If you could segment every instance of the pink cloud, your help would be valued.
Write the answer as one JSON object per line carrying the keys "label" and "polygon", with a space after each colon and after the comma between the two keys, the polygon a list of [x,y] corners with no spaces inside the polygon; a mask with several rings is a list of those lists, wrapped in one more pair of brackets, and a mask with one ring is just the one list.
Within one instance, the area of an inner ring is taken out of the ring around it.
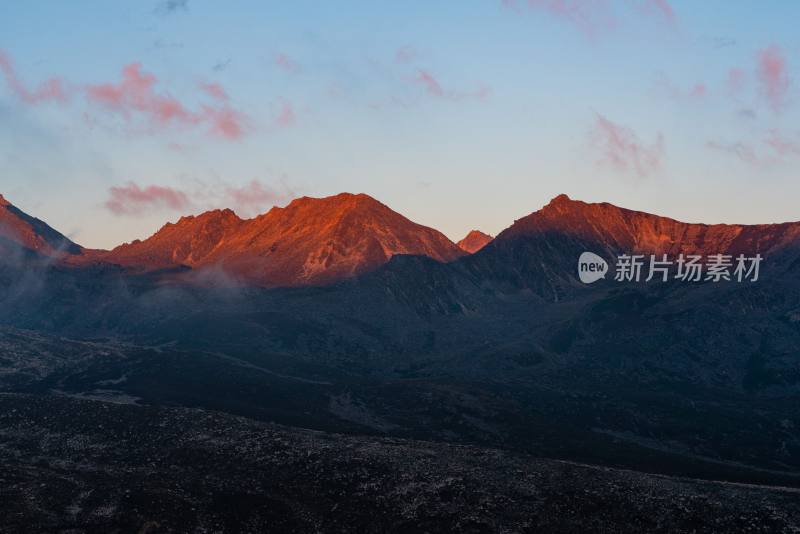
{"label": "pink cloud", "polygon": [[245,116],[237,111],[227,107],[219,108],[215,108],[208,106],[203,106],[203,115],[204,120],[210,121],[211,129],[211,133],[230,140],[240,139],[246,132],[246,124],[247,120]]}
{"label": "pink cloud", "polygon": [[[749,164],[765,167],[783,162],[786,158],[800,156],[800,135],[789,136],[777,129],[772,129],[767,132],[767,136],[756,146],[750,143],[742,142],[727,143],[715,141],[710,141],[705,144],[708,148],[728,153]],[[769,151],[761,150],[765,147],[769,147]]]}
{"label": "pink cloud", "polygon": [[618,26],[618,17],[614,7],[627,7],[646,15],[654,15],[669,25],[674,26],[677,21],[676,13],[668,0],[644,0],[630,1],[626,3],[615,3],[610,0],[501,0],[501,4],[504,8],[514,12],[521,13],[523,4],[534,10],[546,13],[573,26],[589,38],[595,38],[614,29]]}
{"label": "pink cloud", "polygon": [[528,0],[529,7],[547,12],[552,16],[564,20],[577,28],[588,37],[594,37],[602,32],[612,29],[616,26],[616,21],[611,4],[606,0]]}
{"label": "pink cloud", "polygon": [[246,185],[241,187],[231,186],[225,186],[225,195],[227,199],[234,207],[236,212],[248,216],[259,213],[275,205],[282,203],[290,198],[293,194],[290,190],[286,189],[282,192],[265,185],[257,180],[253,180]]}
{"label": "pink cloud", "polygon": [[[197,111],[192,111],[177,98],[157,93],[155,89],[157,78],[152,74],[143,72],[139,63],[133,63],[124,67],[121,81],[117,83],[109,83],[87,86],[85,90],[89,102],[99,105],[129,121],[141,117],[160,127],[175,126],[192,127],[200,125],[207,125],[211,133],[233,140],[241,138],[245,132],[246,117],[224,104],[220,106],[204,105]],[[228,95],[220,84],[202,84],[201,89],[218,101],[227,101]]]}
{"label": "pink cloud", "polygon": [[735,68],[731,68],[728,72],[727,83],[728,89],[731,94],[738,94],[743,88],[745,84],[747,75],[743,69]]}
{"label": "pink cloud", "polygon": [[786,101],[791,83],[788,76],[786,60],[780,48],[775,45],[772,45],[758,53],[758,75],[762,85],[762,89],[767,100],[771,108],[777,113],[783,111],[786,106]]}
{"label": "pink cloud", "polygon": [[294,125],[296,121],[296,115],[293,106],[288,102],[284,102],[275,120],[278,125],[282,127],[289,127]]}
{"label": "pink cloud", "polygon": [[147,212],[161,209],[184,210],[190,207],[191,203],[187,194],[181,191],[165,186],[151,185],[143,188],[133,182],[130,182],[124,186],[114,186],[109,189],[109,198],[105,203],[105,207],[115,215],[137,215]]}
{"label": "pink cloud", "polygon": [[677,20],[674,10],[668,0],[649,0],[645,3],[650,7],[666,22],[671,25],[676,24]]}
{"label": "pink cloud", "polygon": [[660,169],[662,165],[664,155],[663,136],[659,133],[654,144],[648,146],[641,143],[635,133],[627,127],[617,124],[598,114],[592,132],[592,136],[595,146],[602,152],[602,158],[600,162],[608,164],[617,170],[625,172],[632,171],[640,177],[644,177]]}
{"label": "pink cloud", "polygon": [[274,61],[275,65],[285,72],[291,74],[295,74],[299,72],[300,68],[298,64],[291,58],[287,55],[283,53],[279,53],[274,56]]}
{"label": "pink cloud", "polygon": [[439,97],[444,97],[445,95],[444,91],[436,78],[430,73],[421,69],[417,73],[417,81],[424,86],[425,89],[428,94]]}
{"label": "pink cloud", "polygon": [[773,128],[769,133],[766,143],[768,145],[775,151],[778,156],[783,157],[791,155],[800,155],[800,142],[797,138],[791,139],[782,134],[779,130]]}
{"label": "pink cloud", "polygon": [[702,100],[708,95],[708,89],[705,83],[699,82],[686,89],[676,86],[665,76],[660,76],[656,84],[658,91],[677,101],[688,100]]}
{"label": "pink cloud", "polygon": [[687,95],[691,98],[702,98],[706,96],[707,90],[706,86],[702,83],[695,84],[689,91]]}
{"label": "pink cloud", "polygon": [[205,83],[201,82],[200,87],[203,91],[216,100],[225,101],[229,100],[227,93],[223,87],[219,83],[213,82],[209,83]]}
{"label": "pink cloud", "polygon": [[434,97],[452,100],[461,100],[469,98],[474,98],[480,100],[484,100],[491,95],[491,88],[483,84],[473,91],[463,91],[445,90],[435,76],[427,70],[419,69],[414,80],[423,87],[426,93]]}
{"label": "pink cloud", "polygon": [[64,83],[61,79],[56,77],[48,79],[37,88],[32,90],[25,86],[19,78],[17,74],[12,61],[4,51],[0,49],[0,70],[4,76],[7,84],[13,93],[20,99],[29,104],[37,104],[50,101],[58,101],[63,102],[67,100],[66,92],[64,87]]}
{"label": "pink cloud", "polygon": [[86,91],[87,96],[91,102],[100,104],[128,118],[135,112],[142,113],[162,124],[174,122],[189,123],[196,123],[199,119],[188,111],[181,102],[170,96],[162,96],[155,93],[154,88],[157,80],[154,75],[142,72],[140,63],[133,63],[124,67],[121,83],[117,84],[110,83],[87,86]]}

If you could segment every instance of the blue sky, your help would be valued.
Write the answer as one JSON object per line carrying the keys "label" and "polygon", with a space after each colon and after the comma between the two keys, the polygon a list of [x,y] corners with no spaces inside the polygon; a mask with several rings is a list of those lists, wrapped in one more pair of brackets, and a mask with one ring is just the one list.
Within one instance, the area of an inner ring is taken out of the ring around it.
{"label": "blue sky", "polygon": [[457,240],[474,227],[494,234],[562,192],[580,200],[603,201],[697,222],[775,222],[800,219],[798,96],[800,3],[639,0],[580,2],[573,0],[355,2],[221,2],[173,0],[169,2],[2,2],[0,15],[0,192],[21,208],[45,220],[86,247],[108,247],[151,234],[170,219],[216,207],[229,207],[248,217],[300,195],[323,196],[343,191],[367,192],[415,221],[435,227]]}

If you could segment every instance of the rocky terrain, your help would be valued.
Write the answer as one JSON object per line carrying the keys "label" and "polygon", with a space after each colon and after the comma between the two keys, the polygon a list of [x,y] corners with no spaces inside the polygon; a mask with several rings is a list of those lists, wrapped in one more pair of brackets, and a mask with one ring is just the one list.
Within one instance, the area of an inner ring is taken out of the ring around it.
{"label": "rocky terrain", "polygon": [[214,267],[224,269],[227,275],[265,286],[289,286],[326,284],[374,270],[398,254],[412,254],[428,256],[438,261],[451,261],[464,253],[440,232],[412,222],[369,196],[344,193],[328,198],[298,198],[283,208],[277,207],[251,220],[242,220],[229,210],[217,210],[194,217],[184,217],[174,224],[168,224],[148,239],[119,246],[111,251],[92,254],[89,259],[117,264],[140,271],[152,271],[161,269]]}
{"label": "rocky terrain", "polygon": [[61,256],[67,254],[73,255],[82,252],[80,247],[42,221],[21,211],[0,194],[0,250],[6,255],[14,253],[8,242],[13,242],[31,252],[49,256]]}
{"label": "rocky terrain", "polygon": [[347,436],[287,428],[209,411],[133,406],[66,398],[0,394],[0,500],[3,511],[0,531],[119,532],[471,532],[797,532],[800,528],[800,497],[798,490],[680,479],[536,458],[497,450],[417,441]]}

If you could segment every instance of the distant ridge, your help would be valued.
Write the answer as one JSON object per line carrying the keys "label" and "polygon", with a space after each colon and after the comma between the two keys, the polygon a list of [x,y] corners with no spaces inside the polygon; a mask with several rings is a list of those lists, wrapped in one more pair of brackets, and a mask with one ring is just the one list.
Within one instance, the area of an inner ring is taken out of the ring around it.
{"label": "distant ridge", "polygon": [[621,208],[609,203],[588,203],[571,199],[563,194],[556,197],[540,210],[518,220],[510,227],[497,236],[496,241],[502,241],[523,236],[556,232],[564,235],[602,243],[610,249],[628,252],[706,254],[746,252],[751,253],[772,251],[800,240],[800,222],[754,225],[685,223],[667,217]]}
{"label": "distant ridge", "polygon": [[657,254],[764,254],[791,248],[800,252],[800,222],[754,225],[685,223],[666,217],[623,208],[607,203],[585,203],[560,194],[539,210],[519,219],[493,239],[478,231],[472,231],[457,245],[437,230],[417,224],[366,194],[343,193],[325,198],[303,197],[251,219],[241,219],[231,209],[214,210],[168,223],[149,238],[124,244],[109,251],[84,249],[42,221],[22,212],[0,194],[0,244],[4,252],[19,247],[44,257],[53,257],[73,268],[101,264],[132,274],[171,273],[216,267],[244,283],[266,287],[326,285],[374,271],[399,255],[425,256],[439,262],[464,264],[475,280],[492,280],[511,290],[522,288],[553,294],[574,283],[573,264],[580,251],[589,250],[602,254],[632,253]]}
{"label": "distant ridge", "polygon": [[478,230],[471,230],[464,238],[457,242],[457,245],[463,250],[471,254],[480,250],[493,240],[493,237]]}

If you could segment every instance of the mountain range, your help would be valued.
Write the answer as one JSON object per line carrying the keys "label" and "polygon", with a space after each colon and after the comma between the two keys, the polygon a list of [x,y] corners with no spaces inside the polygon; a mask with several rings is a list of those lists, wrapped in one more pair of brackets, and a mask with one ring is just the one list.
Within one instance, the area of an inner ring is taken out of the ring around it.
{"label": "mountain range", "polygon": [[[440,232],[409,220],[368,195],[343,193],[326,198],[303,197],[251,219],[242,219],[229,209],[210,211],[169,223],[147,239],[126,243],[108,251],[82,248],[42,221],[24,213],[0,195],[0,236],[6,243],[13,242],[26,252],[53,258],[74,267],[105,265],[116,266],[128,274],[175,273],[217,268],[241,282],[265,287],[322,286],[375,271],[397,255],[424,256],[445,264],[456,261],[487,279],[517,279],[515,283],[542,289],[545,283],[554,293],[575,282],[570,253],[562,254],[565,244],[593,246],[595,251],[610,256],[622,253],[671,254],[771,254],[797,248],[800,238],[800,223],[749,225],[721,224],[713,225],[685,223],[604,203],[589,204],[560,195],[541,209],[519,219],[495,238],[474,229],[456,245]],[[482,251],[477,260],[464,258]],[[549,242],[548,236],[557,236],[556,242]],[[543,257],[558,261],[542,262]]]}
{"label": "mountain range", "polygon": [[[1,211],[6,244],[23,252],[0,256],[0,391],[24,394],[54,394],[124,403],[178,406],[211,410],[307,429],[463,444],[675,476],[800,487],[800,359],[800,224],[742,225],[697,225],[601,203],[583,203],[562,195],[515,222],[474,253],[468,254],[437,231],[415,224],[368,196],[343,194],[323,199],[303,198],[247,221],[224,209],[182,219],[145,240],[102,252],[83,248],[4,201]],[[577,260],[587,250],[610,260],[620,254],[763,254],[761,276],[757,283],[616,282],[609,277],[587,286],[577,278]]]}

